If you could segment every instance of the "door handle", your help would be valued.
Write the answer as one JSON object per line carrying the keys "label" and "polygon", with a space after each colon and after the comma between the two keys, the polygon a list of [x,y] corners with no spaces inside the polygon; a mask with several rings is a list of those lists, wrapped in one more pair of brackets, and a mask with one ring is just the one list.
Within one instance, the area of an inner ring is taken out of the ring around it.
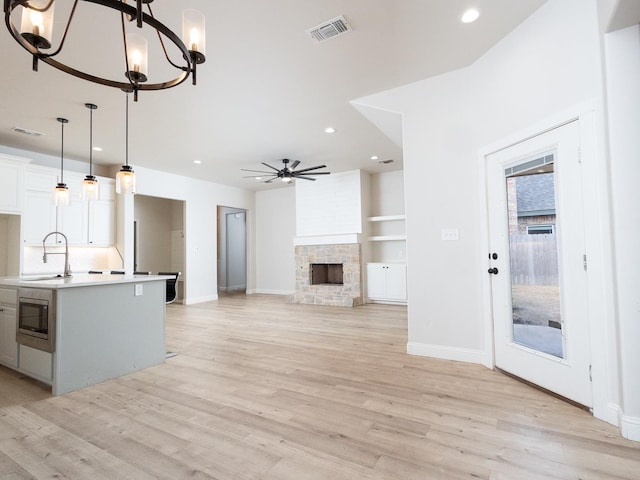
{"label": "door handle", "polygon": [[488,271],[489,274],[497,275],[498,273],[498,268],[494,267],[495,268],[489,268]]}

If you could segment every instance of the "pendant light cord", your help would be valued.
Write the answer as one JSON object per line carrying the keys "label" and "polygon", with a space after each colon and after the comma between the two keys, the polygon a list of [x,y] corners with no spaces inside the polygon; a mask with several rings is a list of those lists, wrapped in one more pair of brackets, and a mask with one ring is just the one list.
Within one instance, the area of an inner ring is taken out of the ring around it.
{"label": "pendant light cord", "polygon": [[64,126],[65,122],[61,122],[61,174],[60,183],[64,184],[64,166],[63,168],[64,162]]}
{"label": "pendant light cord", "polygon": [[89,106],[90,112],[90,157],[89,155],[90,163],[90,171],[89,175],[92,176],[92,161],[93,141],[93,108]]}
{"label": "pendant light cord", "polygon": [[127,91],[126,98],[126,126],[125,141],[126,145],[125,158],[125,165],[129,166],[128,161],[129,137],[129,94]]}

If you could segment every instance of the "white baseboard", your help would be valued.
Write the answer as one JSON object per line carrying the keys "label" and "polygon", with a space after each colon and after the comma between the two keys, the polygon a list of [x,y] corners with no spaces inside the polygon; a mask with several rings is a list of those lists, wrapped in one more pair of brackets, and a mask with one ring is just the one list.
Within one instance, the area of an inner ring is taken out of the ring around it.
{"label": "white baseboard", "polygon": [[437,358],[441,359],[459,361],[470,363],[483,364],[484,356],[484,351],[437,345],[421,344],[422,343],[409,342],[407,345],[407,353],[414,355]]}
{"label": "white baseboard", "polygon": [[211,295],[207,296],[192,298],[185,299],[183,303],[186,305],[190,305],[194,304],[201,303],[218,300],[218,296],[216,293],[215,295]]}
{"label": "white baseboard", "polygon": [[[609,403],[608,407],[609,411],[613,413],[617,421],[610,422],[619,427],[622,436],[630,440],[640,442],[640,418],[625,415],[621,408],[617,405]],[[602,420],[609,421],[609,418],[601,418]]]}
{"label": "white baseboard", "polygon": [[287,290],[283,290],[263,289],[259,289],[259,288],[255,290],[255,293],[260,294],[284,295],[290,295],[295,293],[295,291]]}

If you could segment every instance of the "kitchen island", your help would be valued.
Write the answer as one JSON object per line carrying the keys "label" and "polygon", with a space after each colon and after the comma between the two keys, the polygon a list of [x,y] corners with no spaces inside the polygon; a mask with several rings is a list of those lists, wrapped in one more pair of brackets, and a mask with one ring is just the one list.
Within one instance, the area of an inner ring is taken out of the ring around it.
{"label": "kitchen island", "polygon": [[18,345],[16,370],[52,385],[52,394],[58,395],[165,362],[165,300],[167,276],[151,275],[105,275],[77,274],[70,277],[8,277],[0,279],[0,288],[9,290],[36,289],[51,290],[54,299],[55,319],[51,328],[53,352],[34,348],[27,343]]}

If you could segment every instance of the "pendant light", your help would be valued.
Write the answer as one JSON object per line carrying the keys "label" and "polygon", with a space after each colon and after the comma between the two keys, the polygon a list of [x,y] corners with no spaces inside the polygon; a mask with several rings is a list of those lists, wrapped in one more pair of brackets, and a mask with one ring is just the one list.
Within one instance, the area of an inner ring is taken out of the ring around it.
{"label": "pendant light", "polygon": [[64,125],[69,122],[68,119],[58,117],[57,121],[61,123],[61,168],[60,177],[59,181],[54,189],[54,202],[56,206],[65,206],[69,205],[69,191],[67,186],[64,182],[64,167],[63,169],[64,161]]}
{"label": "pendant light", "polygon": [[98,108],[95,104],[89,103],[85,103],[85,105],[90,111],[90,134],[89,167],[90,165],[89,173],[82,181],[82,200],[92,201],[97,200],[99,196],[99,186],[97,178],[93,175],[92,170],[93,135],[93,111]]}
{"label": "pendant light", "polygon": [[129,92],[126,93],[126,121],[125,152],[125,163],[117,174],[116,177],[116,193],[121,194],[125,194],[129,193],[134,194],[136,193],[136,177],[134,172],[128,162],[129,126]]}

